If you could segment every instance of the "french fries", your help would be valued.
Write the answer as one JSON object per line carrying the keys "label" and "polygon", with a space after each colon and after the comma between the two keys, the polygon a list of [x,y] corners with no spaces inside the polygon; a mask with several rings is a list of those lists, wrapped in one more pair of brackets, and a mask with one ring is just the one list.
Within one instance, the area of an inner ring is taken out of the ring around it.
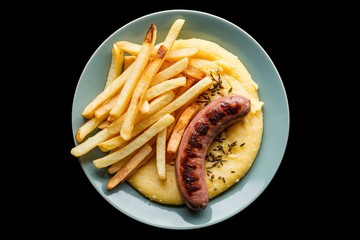
{"label": "french fries", "polygon": [[130,140],[132,130],[134,126],[136,117],[144,102],[144,100],[149,100],[145,94],[150,82],[156,73],[159,69],[162,63],[167,51],[166,47],[162,45],[159,50],[156,56],[147,67],[144,72],[142,76],[136,86],[132,96],[130,104],[126,113],[127,113],[120,131],[122,137],[126,140]]}
{"label": "french fries", "polygon": [[[108,140],[106,140],[98,144],[98,147],[103,151],[107,151],[111,150],[120,146],[126,142],[122,137],[117,135],[117,133],[119,133],[123,121],[125,116],[123,115],[114,122],[107,127],[107,131],[108,130],[110,134],[116,135],[116,136]],[[147,113],[138,115],[135,123],[141,122],[140,121],[144,118],[145,118],[158,111],[164,107],[168,104],[175,98],[175,94],[171,91],[170,91],[161,95],[150,102],[149,106],[149,110]]]}
{"label": "french fries", "polygon": [[181,86],[185,86],[186,84],[186,78],[184,77],[177,77],[179,78],[175,78],[164,81],[148,89],[145,94],[145,98],[149,101],[150,101],[156,97],[164,93],[177,88]]}
{"label": "french fries", "polygon": [[115,117],[120,117],[125,110],[127,105],[130,101],[132,97],[132,94],[140,78],[142,73],[146,66],[149,60],[150,54],[154,46],[157,34],[157,30],[155,24],[151,24],[151,25],[144,39],[144,41],[139,54],[132,65],[134,66],[128,78],[127,79],[125,84],[120,93],[119,97],[110,111],[109,115]]}
{"label": "french fries", "polygon": [[149,112],[150,108],[150,105],[148,100],[144,100],[140,108],[140,113],[144,114],[145,113]]}
{"label": "french fries", "polygon": [[[154,59],[151,62],[144,72],[142,77],[137,85],[132,97],[130,105],[127,111],[127,115],[126,116],[120,132],[121,136],[126,140],[130,140],[136,116],[137,113],[140,109],[145,100],[149,100],[146,96],[146,91],[152,80],[160,68],[166,57],[168,53],[168,51],[173,45],[185,21],[178,19],[174,23],[170,29],[163,43],[159,48]],[[117,116],[111,113],[116,106],[116,104],[110,112],[110,115]],[[140,58],[141,50],[135,62]],[[121,100],[121,97],[117,101],[118,104]],[[164,91],[160,93],[167,92]],[[153,33],[156,34],[156,32]],[[151,44],[154,45],[154,43]]]}
{"label": "french fries", "polygon": [[112,57],[110,67],[108,73],[107,79],[105,84],[105,88],[107,87],[120,75],[122,68],[124,57],[124,51],[120,50],[115,43],[114,45],[113,43],[112,53]]}
{"label": "french fries", "polygon": [[166,150],[167,132],[167,128],[165,128],[157,134],[156,147],[156,164],[158,175],[161,180],[166,180]]}
{"label": "french fries", "polygon": [[98,129],[102,130],[106,128],[106,127],[110,125],[111,122],[109,121],[103,121],[100,125],[99,123]]}
{"label": "french fries", "polygon": [[116,163],[111,165],[108,169],[108,173],[112,175],[119,171],[135,154],[139,151],[137,151],[132,154],[128,156],[121,161],[119,161]]}
{"label": "french fries", "polygon": [[139,53],[141,49],[141,45],[132,42],[126,41],[118,41],[115,43],[118,48],[127,53],[133,56],[137,56]]}
{"label": "french fries", "polygon": [[95,118],[99,119],[105,117],[106,119],[109,115],[109,113],[113,106],[117,100],[119,96],[118,94],[116,95],[110,99],[105,103],[103,105],[96,109],[94,113],[95,117]]}
{"label": "french fries", "polygon": [[167,153],[172,154],[176,153],[178,148],[184,132],[188,124],[198,111],[200,106],[198,105],[200,104],[195,103],[186,108],[182,113],[176,123],[174,127],[173,131],[167,144]]}
{"label": "french fries", "polygon": [[125,56],[124,55],[123,64],[123,68],[126,69],[135,61],[136,57],[137,56],[132,55],[128,56],[129,55]]}
{"label": "french fries", "polygon": [[206,73],[205,72],[200,70],[197,68],[190,65],[189,64],[185,70],[184,68],[183,74],[189,77],[194,79],[199,80],[205,77],[206,75]]}
{"label": "french fries", "polygon": [[175,120],[173,116],[169,114],[166,114],[161,118],[149,128],[145,131],[139,136],[125,146],[116,151],[109,154],[103,157],[93,160],[93,164],[98,168],[103,168],[115,163],[121,160],[129,155],[138,149],[149,141],[153,137],[161,131],[168,126]]}
{"label": "french fries", "polygon": [[76,135],[76,139],[78,142],[82,142],[85,137],[90,133],[97,127],[102,124],[102,122],[106,119],[106,115],[105,115],[98,118],[94,117],[89,120],[79,128]]}
{"label": "french fries", "polygon": [[150,86],[151,87],[161,82],[169,79],[173,77],[174,77],[182,72],[187,68],[188,64],[188,58],[184,58],[174,63],[172,63],[168,62],[170,66],[157,73],[151,83]]}
{"label": "french fries", "polygon": [[90,102],[85,108],[82,113],[82,116],[88,119],[92,118],[94,116],[96,109],[109,99],[114,96],[121,90],[130,74],[132,71],[132,66],[134,65],[131,65],[120,75],[116,79],[112,81],[110,85],[107,87]]}
{"label": "french fries", "polygon": [[[199,95],[211,87],[213,81],[205,72],[189,64],[190,62],[199,63],[192,58],[199,55],[199,50],[195,48],[172,48],[185,22],[183,19],[177,19],[172,25],[163,41],[155,45],[157,37],[157,28],[153,22],[149,28],[141,45],[128,41],[118,41],[112,45],[111,61],[103,91],[93,98],[85,107],[81,114],[86,121],[79,128],[76,135],[77,145],[71,149],[71,155],[81,157],[96,148],[107,154],[91,161],[96,168],[106,168],[111,176],[106,187],[111,190],[124,181],[150,159],[155,157],[157,173],[160,180],[167,181],[166,171],[169,160],[175,156],[185,128],[201,107],[195,101]],[[99,131],[88,137],[95,129]]]}
{"label": "french fries", "polygon": [[152,147],[147,143],[128,161],[125,164],[120,170],[116,172],[116,174],[109,179],[107,186],[108,189],[111,190],[120,183],[125,180],[128,175],[141,163],[141,161],[145,159],[148,154],[152,151]]}
{"label": "french fries", "polygon": [[76,157],[80,157],[80,156],[84,155],[90,151],[94,148],[97,147],[98,144],[110,138],[111,136],[107,128],[105,128],[93,136],[86,139],[86,141],[84,141],[71,149],[71,154]]}
{"label": "french fries", "polygon": [[133,135],[137,135],[145,129],[150,126],[157,121],[163,116],[166,114],[172,113],[173,112],[185,105],[186,103],[194,101],[200,94],[206,90],[212,85],[212,81],[210,77],[205,77],[185,92],[183,95],[179,96],[174,100],[166,106],[159,111],[152,115],[144,119],[135,126],[133,130]]}

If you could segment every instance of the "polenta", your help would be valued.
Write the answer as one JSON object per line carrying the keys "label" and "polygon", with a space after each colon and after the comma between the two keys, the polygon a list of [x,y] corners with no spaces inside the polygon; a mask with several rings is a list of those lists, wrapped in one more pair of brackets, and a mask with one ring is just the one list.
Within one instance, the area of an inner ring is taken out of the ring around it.
{"label": "polenta", "polygon": [[[263,111],[262,113],[263,102],[259,99],[258,90],[258,86],[238,57],[217,44],[207,40],[195,38],[188,39],[179,39],[175,41],[173,49],[188,48],[198,48],[199,50],[196,54],[189,59],[189,65],[197,68],[205,72],[214,82],[213,86],[195,100],[204,106],[211,101],[218,97],[230,94],[239,94],[251,100],[251,110],[245,118],[227,128],[217,136],[211,145],[207,154],[204,173],[207,177],[207,186],[210,199],[222,193],[241,180],[248,171],[255,160],[261,144],[263,131]],[[154,157],[130,176],[127,180],[135,189],[150,200],[164,204],[173,205],[180,205],[184,204],[177,187],[175,173],[175,165],[169,162],[166,166],[166,180],[161,180],[156,169],[156,159]]]}

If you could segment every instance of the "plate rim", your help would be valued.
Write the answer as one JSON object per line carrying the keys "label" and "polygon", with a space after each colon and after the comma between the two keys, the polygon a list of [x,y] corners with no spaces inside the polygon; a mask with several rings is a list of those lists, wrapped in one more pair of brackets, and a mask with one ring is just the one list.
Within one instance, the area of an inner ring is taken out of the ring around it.
{"label": "plate rim", "polygon": [[[279,72],[269,55],[257,41],[249,34],[239,26],[222,17],[203,11],[187,9],[171,9],[167,10],[164,10],[153,12],[137,18],[123,25],[107,37],[96,49],[90,57],[85,65],[77,82],[73,98],[72,109],[72,121],[73,139],[75,146],[78,145],[75,137],[76,133],[73,120],[73,111],[76,104],[75,101],[78,93],[81,80],[84,76],[90,62],[97,54],[98,52],[107,41],[118,34],[121,30],[136,22],[156,16],[168,13],[176,13],[189,14],[189,13],[212,18],[219,20],[225,24],[229,24],[236,29],[246,35],[257,48],[263,52],[272,66],[274,72],[277,76],[285,100],[286,116],[287,124],[285,127],[285,134],[284,138],[285,142],[282,149],[280,149],[280,160],[277,161],[277,166],[275,166],[275,170],[262,190],[258,192],[256,196],[250,201],[237,210],[226,216],[215,221],[210,221],[206,223],[195,225],[195,224],[184,226],[167,226],[154,223],[148,220],[142,219],[130,214],[117,206],[102,192],[98,188],[86,171],[80,157],[78,159],[82,169],[90,182],[100,195],[117,210],[131,218],[148,225],[160,228],[171,229],[194,229],[201,228],[216,224],[232,217],[246,208],[259,197],[271,182],[282,162],[286,149],[288,141],[290,128],[290,110],[286,90]],[[147,201],[151,201],[148,198]],[[260,146],[259,153],[261,150]]]}

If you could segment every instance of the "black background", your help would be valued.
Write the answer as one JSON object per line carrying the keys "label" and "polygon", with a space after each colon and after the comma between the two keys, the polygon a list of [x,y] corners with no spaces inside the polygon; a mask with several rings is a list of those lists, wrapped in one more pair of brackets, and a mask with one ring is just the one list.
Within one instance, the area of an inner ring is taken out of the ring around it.
{"label": "black background", "polygon": [[[30,236],[41,236],[46,232],[51,232],[51,236],[84,236],[97,234],[103,238],[150,237],[189,237],[193,234],[203,234],[208,237],[221,232],[230,236],[241,234],[255,237],[263,233],[289,236],[318,233],[322,236],[340,233],[344,236],[355,231],[358,224],[355,196],[359,189],[355,165],[359,158],[351,153],[356,137],[356,127],[351,127],[357,113],[346,111],[347,107],[356,109],[356,100],[350,91],[359,80],[358,74],[354,74],[358,68],[358,57],[355,53],[356,44],[355,35],[359,28],[356,22],[360,9],[349,5],[323,6],[301,5],[287,6],[279,5],[242,7],[231,4],[229,8],[212,4],[201,8],[175,2],[171,4],[151,4],[142,11],[138,6],[124,7],[119,3],[75,9],[70,7],[54,7],[45,9],[9,8],[4,15],[3,30],[5,70],[2,75],[3,129],[7,133],[3,139],[2,176],[2,222],[1,229],[8,230],[10,234],[26,234]],[[74,145],[71,126],[71,112],[73,95],[83,68],[92,54],[107,37],[123,25],[146,14],[167,9],[188,9],[204,11],[222,17],[237,25],[254,37],[269,55],[280,73],[287,93],[290,111],[290,130],[287,148],[278,171],[265,191],[248,207],[233,217],[213,226],[194,230],[175,231],[153,227],[137,221],[119,212],[101,197],[87,179],[77,159],[70,154],[70,150]]]}

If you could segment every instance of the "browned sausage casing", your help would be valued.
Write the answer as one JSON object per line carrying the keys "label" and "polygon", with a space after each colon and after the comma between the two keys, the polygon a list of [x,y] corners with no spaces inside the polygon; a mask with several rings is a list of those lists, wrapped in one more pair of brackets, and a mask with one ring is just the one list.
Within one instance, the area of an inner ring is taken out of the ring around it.
{"label": "browned sausage casing", "polygon": [[183,135],[178,151],[176,162],[176,178],[178,187],[181,195],[185,203],[190,209],[199,210],[206,208],[208,204],[209,199],[204,170],[206,155],[211,143],[218,134],[227,127],[245,117],[250,110],[250,100],[240,95],[229,95],[219,98],[213,101],[203,108],[192,120],[187,127]]}

